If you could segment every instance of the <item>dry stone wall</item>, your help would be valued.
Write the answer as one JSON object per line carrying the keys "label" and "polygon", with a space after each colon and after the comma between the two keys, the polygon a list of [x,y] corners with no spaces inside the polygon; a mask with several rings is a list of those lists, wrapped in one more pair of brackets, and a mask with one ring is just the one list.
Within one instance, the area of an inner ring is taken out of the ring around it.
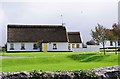
{"label": "dry stone wall", "polygon": [[88,70],[87,72],[87,70],[71,71],[64,71],[48,72],[40,72],[42,71],[38,72],[37,71],[29,72],[1,72],[0,75],[0,79],[120,79],[120,66],[114,66],[110,67],[98,68],[91,69],[93,70]]}

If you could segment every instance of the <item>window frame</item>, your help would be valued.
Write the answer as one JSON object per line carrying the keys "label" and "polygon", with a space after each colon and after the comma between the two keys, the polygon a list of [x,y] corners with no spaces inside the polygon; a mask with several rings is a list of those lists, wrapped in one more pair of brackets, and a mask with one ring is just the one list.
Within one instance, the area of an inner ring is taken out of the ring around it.
{"label": "window frame", "polygon": [[71,50],[71,44],[68,44],[68,49]]}
{"label": "window frame", "polygon": [[36,49],[38,49],[38,45],[35,43],[34,42],[33,47],[34,51]]}
{"label": "window frame", "polygon": [[120,46],[120,40],[118,40],[118,46]]}
{"label": "window frame", "polygon": [[113,46],[113,41],[110,41],[110,46]]}
{"label": "window frame", "polygon": [[80,45],[78,44],[76,44],[76,48],[80,48]]}
{"label": "window frame", "polygon": [[53,49],[57,49],[57,44],[55,43],[53,43]]}
{"label": "window frame", "polygon": [[25,44],[23,43],[21,43],[21,50],[25,50]]}
{"label": "window frame", "polygon": [[14,44],[12,43],[10,43],[10,50],[14,50]]}
{"label": "window frame", "polygon": [[75,44],[72,44],[72,48],[75,48]]}

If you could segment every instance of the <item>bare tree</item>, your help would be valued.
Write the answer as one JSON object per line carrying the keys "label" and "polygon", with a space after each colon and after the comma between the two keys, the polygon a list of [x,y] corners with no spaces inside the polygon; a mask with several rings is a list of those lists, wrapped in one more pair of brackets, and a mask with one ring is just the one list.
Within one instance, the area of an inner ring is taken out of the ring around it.
{"label": "bare tree", "polygon": [[105,54],[105,48],[106,40],[107,36],[106,38],[106,31],[105,33],[106,29],[106,28],[99,24],[95,27],[95,31],[91,30],[92,33],[91,34],[92,38],[99,43],[101,43],[103,46],[104,56]]}

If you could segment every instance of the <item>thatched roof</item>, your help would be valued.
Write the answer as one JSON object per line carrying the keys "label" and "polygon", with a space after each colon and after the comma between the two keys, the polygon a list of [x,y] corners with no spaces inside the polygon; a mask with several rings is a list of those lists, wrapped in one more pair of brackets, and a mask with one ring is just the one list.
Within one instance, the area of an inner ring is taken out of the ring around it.
{"label": "thatched roof", "polygon": [[68,35],[69,43],[82,43],[81,36],[80,38],[80,33],[78,32],[68,32]]}
{"label": "thatched roof", "polygon": [[10,42],[36,42],[40,41],[45,42],[67,42],[66,28],[64,26],[60,25],[8,25],[8,32],[7,41]]}

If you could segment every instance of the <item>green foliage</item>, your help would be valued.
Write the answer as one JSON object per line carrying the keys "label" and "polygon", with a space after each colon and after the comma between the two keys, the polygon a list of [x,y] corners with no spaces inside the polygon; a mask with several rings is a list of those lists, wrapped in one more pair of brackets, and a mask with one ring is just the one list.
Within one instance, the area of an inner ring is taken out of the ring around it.
{"label": "green foliage", "polygon": [[103,43],[106,39],[106,33],[105,32],[106,28],[99,24],[95,27],[95,31],[93,31],[93,29],[91,34],[94,40],[100,43]]}
{"label": "green foliage", "polygon": [[[92,33],[91,34],[92,38],[99,43],[100,43],[104,46],[102,47],[105,48],[105,44],[107,38],[106,33],[106,28],[99,24],[95,27],[95,31],[91,30]],[[104,55],[105,53],[105,49],[104,50]]]}
{"label": "green foliage", "polygon": [[41,52],[42,50],[42,44],[43,40],[39,41],[38,42],[38,47]]}
{"label": "green foliage", "polygon": [[120,39],[120,32],[119,34],[120,30],[120,25],[119,25],[115,23],[112,25],[113,31],[115,36],[119,38],[117,39]]}
{"label": "green foliage", "polygon": [[2,59],[2,71],[29,71],[34,70],[51,71],[55,71],[72,70],[89,69],[97,67],[109,66],[118,65],[118,55],[112,54],[113,53],[109,54],[107,52],[107,55],[103,55],[102,53],[82,53],[76,52],[78,53],[72,52],[52,52],[54,53],[50,52],[42,53],[39,52],[35,53],[37,52],[32,53],[34,52],[26,53],[19,53],[15,52],[17,53],[5,53],[5,56],[9,56],[10,57],[14,56],[27,57],[25,58],[6,58]]}

